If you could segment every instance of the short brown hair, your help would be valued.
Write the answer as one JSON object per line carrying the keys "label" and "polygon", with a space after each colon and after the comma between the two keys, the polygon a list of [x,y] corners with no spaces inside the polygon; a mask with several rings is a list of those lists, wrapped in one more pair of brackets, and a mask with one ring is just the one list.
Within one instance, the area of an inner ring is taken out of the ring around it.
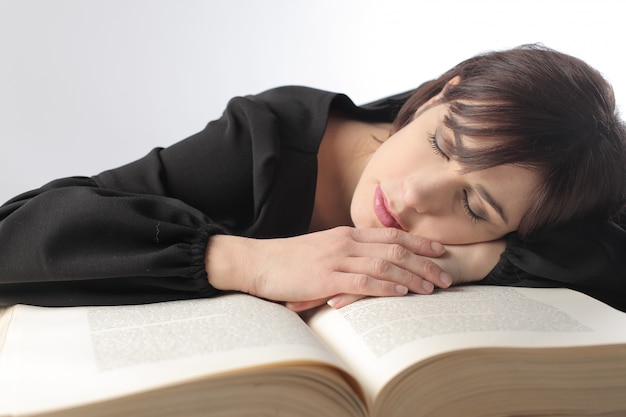
{"label": "short brown hair", "polygon": [[[626,181],[625,164],[626,130],[617,113],[613,89],[599,73],[581,60],[539,45],[526,45],[511,50],[485,53],[462,62],[438,78],[420,86],[404,104],[394,122],[394,128],[398,130],[410,122],[418,108],[432,97],[441,93],[441,102],[450,104],[450,112],[445,121],[446,125],[459,135],[483,138],[489,137],[503,139],[476,150],[455,148],[453,156],[470,170],[478,170],[505,164],[514,164],[539,171],[542,179],[528,211],[521,221],[518,232],[522,236],[576,219],[589,217],[608,219],[618,214],[624,206]],[[461,78],[458,84],[446,86],[447,82],[457,76]]]}

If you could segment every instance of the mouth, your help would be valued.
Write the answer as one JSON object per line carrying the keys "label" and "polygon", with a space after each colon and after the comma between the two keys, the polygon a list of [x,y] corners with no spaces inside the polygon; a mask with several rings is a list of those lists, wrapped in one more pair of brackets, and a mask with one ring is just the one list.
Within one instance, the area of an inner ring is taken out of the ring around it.
{"label": "mouth", "polygon": [[399,229],[404,230],[404,229],[400,224],[395,217],[388,208],[386,199],[384,194],[380,186],[377,186],[374,193],[374,198],[373,205],[374,211],[378,219],[383,226],[387,227],[391,227]]}

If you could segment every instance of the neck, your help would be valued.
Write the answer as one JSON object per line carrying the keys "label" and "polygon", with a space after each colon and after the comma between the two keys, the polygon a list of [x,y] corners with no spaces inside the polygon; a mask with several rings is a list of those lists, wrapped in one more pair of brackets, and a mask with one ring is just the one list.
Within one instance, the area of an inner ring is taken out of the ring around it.
{"label": "neck", "polygon": [[350,213],[350,207],[353,194],[362,172],[370,157],[384,139],[388,138],[391,128],[390,124],[368,123],[344,118],[340,116],[331,114],[328,123],[318,154],[318,169],[315,201],[310,231],[322,230],[343,225],[352,225]]}

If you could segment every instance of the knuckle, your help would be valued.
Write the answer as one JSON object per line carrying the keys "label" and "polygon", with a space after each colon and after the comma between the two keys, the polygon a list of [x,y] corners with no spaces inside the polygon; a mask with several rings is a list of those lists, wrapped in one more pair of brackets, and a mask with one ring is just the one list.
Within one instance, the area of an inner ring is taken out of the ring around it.
{"label": "knuckle", "polygon": [[354,247],[354,241],[344,238],[340,238],[332,241],[333,242],[329,245],[329,249],[334,253],[341,254],[349,253]]}
{"label": "knuckle", "polygon": [[383,228],[383,233],[386,239],[390,241],[398,241],[400,238],[400,233],[401,233],[399,229],[391,228],[385,228],[384,230]]}
{"label": "knuckle", "polygon": [[373,260],[373,271],[376,277],[377,276],[384,276],[388,274],[390,270],[391,266],[391,264],[387,261],[383,259],[377,258]]}
{"label": "knuckle", "polygon": [[366,294],[369,286],[369,282],[370,280],[368,276],[363,274],[358,274],[353,277],[353,287],[355,291],[356,294]]}
{"label": "knuckle", "polygon": [[348,226],[339,226],[334,228],[334,232],[338,234],[340,236],[346,238],[352,238],[354,233],[355,229]]}
{"label": "knuckle", "polygon": [[438,265],[431,261],[427,261],[425,262],[424,262],[422,270],[423,270],[423,275],[428,277],[435,276],[439,273],[439,269]]}
{"label": "knuckle", "polygon": [[400,261],[406,259],[409,253],[407,249],[402,246],[398,244],[394,244],[389,247],[388,252],[388,257],[393,261]]}
{"label": "knuckle", "polygon": [[420,253],[427,252],[431,250],[431,247],[430,240],[417,236],[412,236],[413,242],[413,244],[417,249]]}

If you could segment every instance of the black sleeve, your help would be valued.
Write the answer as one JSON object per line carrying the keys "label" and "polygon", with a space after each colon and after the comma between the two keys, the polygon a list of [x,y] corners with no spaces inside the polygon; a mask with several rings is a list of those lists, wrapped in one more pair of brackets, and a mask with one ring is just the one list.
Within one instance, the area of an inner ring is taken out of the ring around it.
{"label": "black sleeve", "polygon": [[264,103],[251,97],[232,99],[223,116],[195,135],[166,149],[156,148],[145,157],[128,165],[102,173],[92,178],[80,177],[61,179],[15,198],[0,208],[0,304],[26,303],[40,305],[90,305],[139,303],[208,296],[218,292],[209,285],[203,259],[209,237],[216,233],[235,233],[249,224],[265,199],[264,190],[270,187],[273,157],[276,152],[276,119]]}
{"label": "black sleeve", "polygon": [[616,223],[601,221],[580,221],[552,230],[539,233],[526,240],[522,240],[514,233],[507,237],[507,247],[498,264],[482,282],[486,284],[537,287],[566,287],[583,292],[621,310],[626,311],[626,231]]}
{"label": "black sleeve", "polygon": [[4,205],[0,210],[0,304],[24,303],[42,305],[125,304],[207,296],[215,292],[208,283],[204,266],[204,253],[209,236],[219,231],[219,227],[211,222],[199,211],[177,200],[165,197],[127,193],[99,188],[91,178],[68,178],[55,181],[39,189],[23,195]]}

